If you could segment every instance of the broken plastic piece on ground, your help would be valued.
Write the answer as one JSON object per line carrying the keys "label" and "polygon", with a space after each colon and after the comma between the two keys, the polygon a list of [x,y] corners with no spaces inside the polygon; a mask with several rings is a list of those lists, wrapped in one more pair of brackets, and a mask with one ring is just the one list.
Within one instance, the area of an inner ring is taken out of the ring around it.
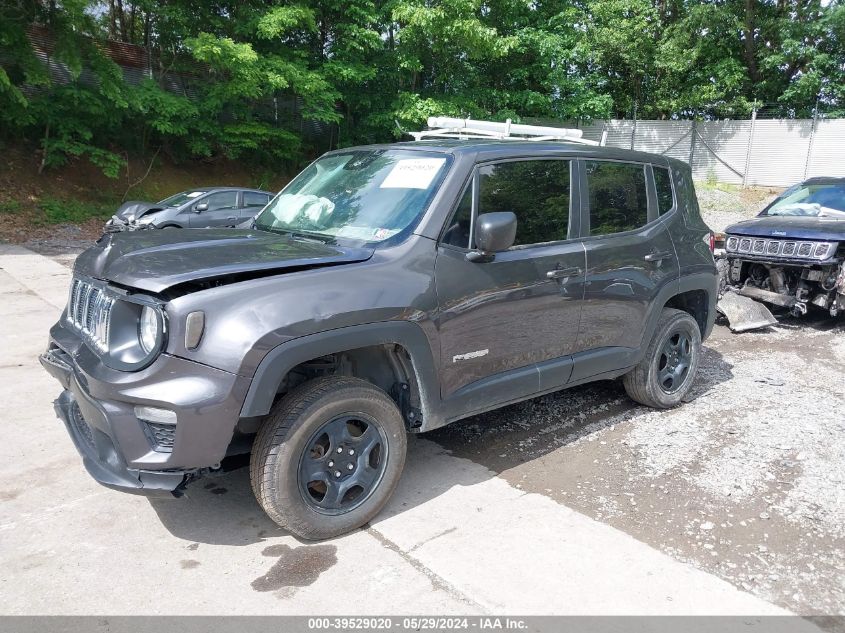
{"label": "broken plastic piece on ground", "polygon": [[728,291],[722,296],[717,305],[717,310],[728,319],[730,329],[734,332],[743,332],[768,327],[777,323],[776,319],[766,307],[761,303],[732,291]]}

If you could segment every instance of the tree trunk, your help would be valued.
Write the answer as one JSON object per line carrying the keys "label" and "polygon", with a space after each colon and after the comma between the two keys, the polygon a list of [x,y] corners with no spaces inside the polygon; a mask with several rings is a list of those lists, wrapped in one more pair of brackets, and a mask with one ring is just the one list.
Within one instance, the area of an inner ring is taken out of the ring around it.
{"label": "tree trunk", "polygon": [[109,0],[109,39],[117,39],[117,32],[116,11],[115,0]]}
{"label": "tree trunk", "polygon": [[41,175],[46,166],[47,159],[48,153],[48,146],[50,135],[50,121],[48,120],[46,124],[44,137],[42,143],[42,157],[37,174]]}
{"label": "tree trunk", "polygon": [[135,36],[136,14],[136,6],[134,2],[131,4],[128,31],[130,40],[133,44],[137,41]]}
{"label": "tree trunk", "polygon": [[744,14],[743,34],[744,38],[743,45],[743,50],[746,66],[751,80],[756,84],[762,82],[762,76],[759,70],[756,59],[756,45],[754,37],[755,23],[755,8],[754,4],[755,0],[745,0],[744,5],[745,9]]}
{"label": "tree trunk", "polygon": [[122,0],[116,0],[119,21],[118,22],[120,33],[121,41],[126,42],[127,40],[126,22],[126,18],[125,14]]}

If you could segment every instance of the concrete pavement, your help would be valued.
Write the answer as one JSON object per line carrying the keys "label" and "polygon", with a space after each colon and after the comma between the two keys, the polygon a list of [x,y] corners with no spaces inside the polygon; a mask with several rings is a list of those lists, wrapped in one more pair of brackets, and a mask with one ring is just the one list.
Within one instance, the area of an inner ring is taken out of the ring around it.
{"label": "concrete pavement", "polygon": [[402,613],[617,614],[727,614],[774,615],[786,612],[540,494],[524,493],[481,465],[451,455],[423,437],[411,437],[407,467],[393,500],[370,528],[318,545],[299,542],[272,523],[253,500],[244,469],[208,479],[190,488],[185,498],[154,501],[101,488],[89,478],[51,405],[60,387],[37,364],[49,329],[65,303],[71,273],[66,267],[18,247],[0,244],[0,398],[4,404],[0,418],[0,590],[3,614],[398,614]]}

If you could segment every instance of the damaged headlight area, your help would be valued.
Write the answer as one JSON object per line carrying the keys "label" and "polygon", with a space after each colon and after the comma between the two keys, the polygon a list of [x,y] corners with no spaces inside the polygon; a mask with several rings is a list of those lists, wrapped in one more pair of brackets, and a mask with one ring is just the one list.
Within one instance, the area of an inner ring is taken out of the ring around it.
{"label": "damaged headlight area", "polygon": [[845,269],[843,265],[844,253],[840,243],[824,241],[762,239],[737,235],[728,235],[726,239],[726,263],[721,267],[725,291],[732,290],[743,296],[786,309],[795,316],[802,316],[812,308],[827,310],[833,317],[845,308]]}
{"label": "damaged headlight area", "polygon": [[80,279],[74,279],[71,287],[65,320],[100,357],[105,365],[123,371],[137,371],[149,365],[158,355],[165,345],[166,331],[166,321],[164,313],[160,306],[142,298],[121,296],[98,284]]}

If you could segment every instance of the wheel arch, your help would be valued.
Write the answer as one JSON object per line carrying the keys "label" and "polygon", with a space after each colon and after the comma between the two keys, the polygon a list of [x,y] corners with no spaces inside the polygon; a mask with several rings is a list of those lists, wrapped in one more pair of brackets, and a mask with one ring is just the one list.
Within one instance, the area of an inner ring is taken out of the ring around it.
{"label": "wheel arch", "polygon": [[[422,329],[415,323],[404,321],[394,321],[353,326],[302,336],[279,345],[268,352],[257,368],[240,413],[240,418],[255,418],[267,415],[292,371],[312,361],[336,355],[350,356],[364,365],[378,353],[395,376],[406,378],[412,402],[418,402],[419,415],[415,411],[418,407],[411,406],[404,411],[410,428],[417,428],[430,412],[436,409],[437,379],[434,359],[429,341]],[[397,400],[402,398],[402,394],[392,394]],[[383,388],[375,379],[370,381]]]}
{"label": "wheel arch", "polygon": [[718,288],[718,275],[708,272],[682,276],[676,283],[669,284],[663,287],[650,308],[647,318],[641,349],[651,340],[663,309],[667,307],[678,309],[690,313],[699,325],[702,341],[706,339],[711,333],[715,319]]}

